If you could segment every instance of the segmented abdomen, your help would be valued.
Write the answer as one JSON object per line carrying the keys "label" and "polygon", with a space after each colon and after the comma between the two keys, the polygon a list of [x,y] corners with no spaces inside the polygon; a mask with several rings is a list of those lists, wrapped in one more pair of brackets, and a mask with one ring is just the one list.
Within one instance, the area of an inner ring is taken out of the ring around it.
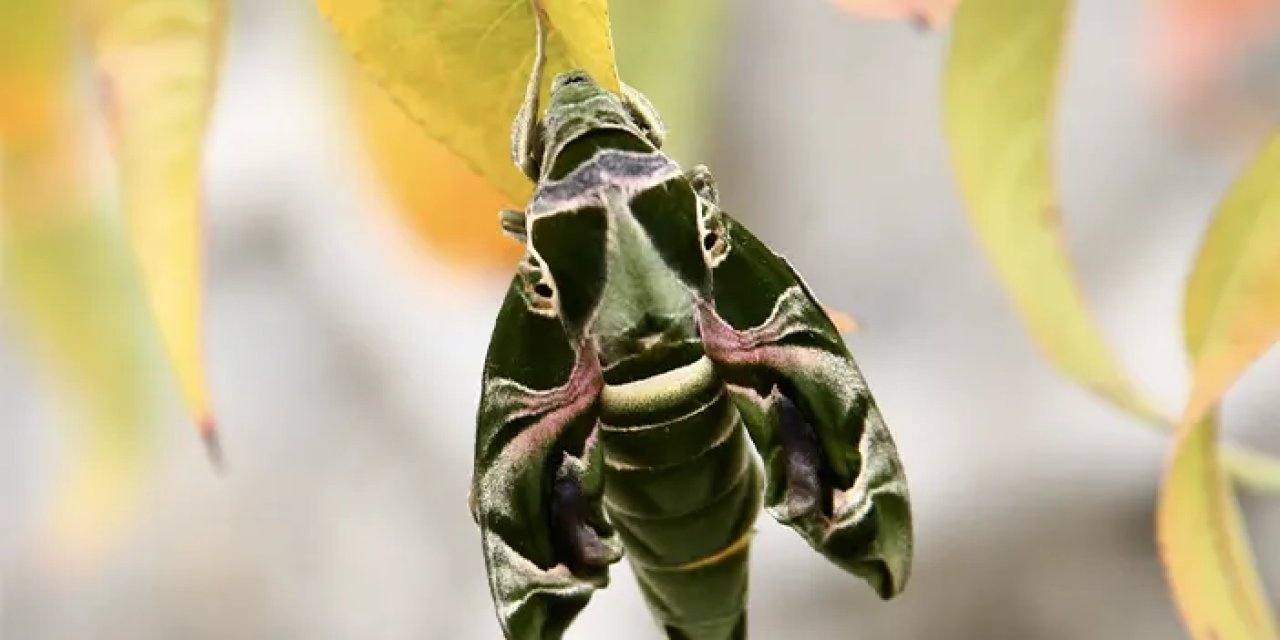
{"label": "segmented abdomen", "polygon": [[750,532],[760,508],[762,477],[742,423],[727,391],[705,356],[691,364],[641,380],[604,387],[600,435],[605,457],[605,505],[652,610],[667,626],[671,637],[713,640],[742,637],[748,573],[747,554]]}

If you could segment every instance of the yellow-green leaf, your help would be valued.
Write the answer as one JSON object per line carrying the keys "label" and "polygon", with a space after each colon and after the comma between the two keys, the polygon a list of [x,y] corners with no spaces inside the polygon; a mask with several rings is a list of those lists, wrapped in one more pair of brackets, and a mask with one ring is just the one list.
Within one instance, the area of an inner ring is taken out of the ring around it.
{"label": "yellow-green leaf", "polygon": [[142,301],[121,230],[106,218],[79,211],[51,211],[46,215],[6,215],[2,221],[0,298],[34,356],[58,377],[74,411],[58,413],[59,421],[67,424],[65,454],[60,462],[46,542],[60,563],[74,567],[96,560],[120,538],[132,520],[143,482],[152,466],[156,434],[150,422],[150,382],[147,377],[146,318],[139,313]]}
{"label": "yellow-green leaf", "polygon": [[1211,408],[1241,373],[1280,338],[1280,167],[1280,136],[1276,136],[1262,151],[1224,199],[1207,233],[1188,283],[1184,312],[1186,343],[1194,364],[1192,403],[1188,412],[1196,417]]}
{"label": "yellow-green leaf", "polygon": [[1265,147],[1223,200],[1208,231],[1188,282],[1184,313],[1186,340],[1193,371],[1192,389],[1161,497],[1158,520],[1162,554],[1178,607],[1192,634],[1197,639],[1247,638],[1264,640],[1277,638],[1276,622],[1254,566],[1236,504],[1216,463],[1217,431],[1214,407],[1238,377],[1280,338],[1280,188],[1280,136]]}
{"label": "yellow-green leaf", "polygon": [[[513,166],[510,156],[510,128],[523,96],[534,58],[535,27],[533,9],[528,0],[316,0],[319,7],[337,31],[345,47],[410,116],[513,202],[524,202],[532,190],[528,180]],[[610,37],[607,0],[540,0],[549,24],[546,71],[549,76],[573,68],[583,69],[608,89],[619,89]]]}
{"label": "yellow-green leaf", "polygon": [[224,0],[85,0],[88,35],[98,73],[102,102],[115,150],[121,198],[148,297],[187,406],[216,456],[212,414],[203,364],[201,322],[202,275],[200,175],[204,136],[215,88],[226,16]]}
{"label": "yellow-green leaf", "polygon": [[[1087,309],[1064,245],[1052,164],[1051,130],[1061,53],[1070,15],[1070,1],[964,0],[953,18],[953,36],[945,81],[945,127],[958,183],[979,240],[1038,345],[1058,369],[1117,405],[1154,424],[1168,425],[1174,421],[1162,415],[1128,382]],[[1226,464],[1239,481],[1254,488],[1280,487],[1280,462],[1240,448],[1226,452]]]}
{"label": "yellow-green leaf", "polygon": [[1063,242],[1051,156],[1052,117],[1064,37],[1069,16],[1069,1],[965,0],[954,15],[952,43],[945,80],[945,125],[959,186],[981,243],[1040,347],[1057,367],[1089,388],[1134,413],[1149,417],[1156,414],[1128,383],[1087,310]]}
{"label": "yellow-green leaf", "polygon": [[1218,462],[1216,416],[1208,415],[1199,421],[1191,423],[1181,430],[1164,482],[1158,506],[1158,536],[1160,549],[1175,600],[1191,636],[1198,640],[1225,640],[1230,639],[1267,640],[1277,638],[1275,623],[1253,563],[1238,506]]}
{"label": "yellow-green leaf", "polygon": [[144,364],[146,343],[136,311],[141,303],[120,230],[92,213],[85,159],[87,112],[68,98],[71,71],[71,21],[64,3],[37,0],[4,3],[0,11],[0,304],[5,326],[58,381],[68,403],[60,403],[56,421],[68,427],[46,534],[41,536],[53,558],[72,568],[98,558],[125,530],[136,504],[155,435],[149,428],[149,387]]}

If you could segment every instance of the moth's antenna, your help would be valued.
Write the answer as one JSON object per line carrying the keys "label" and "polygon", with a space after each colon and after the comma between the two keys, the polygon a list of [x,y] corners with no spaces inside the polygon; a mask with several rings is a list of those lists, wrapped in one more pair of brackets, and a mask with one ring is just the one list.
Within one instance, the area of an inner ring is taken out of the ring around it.
{"label": "moth's antenna", "polygon": [[513,124],[512,139],[512,159],[525,175],[535,182],[539,179],[541,159],[538,154],[541,143],[541,131],[537,122],[539,110],[539,97],[545,64],[546,34],[546,18],[538,0],[530,0],[535,24],[535,56],[523,102]]}

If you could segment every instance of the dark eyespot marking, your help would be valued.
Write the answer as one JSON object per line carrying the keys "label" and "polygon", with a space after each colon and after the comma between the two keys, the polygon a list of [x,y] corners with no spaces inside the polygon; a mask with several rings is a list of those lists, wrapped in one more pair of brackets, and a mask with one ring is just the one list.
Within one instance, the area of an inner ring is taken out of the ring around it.
{"label": "dark eyespot marking", "polygon": [[707,251],[711,251],[719,240],[719,236],[718,233],[712,232],[704,235],[703,240],[703,248]]}
{"label": "dark eyespot marking", "polygon": [[538,295],[549,299],[553,294],[552,288],[544,282],[540,282],[533,286],[533,291]]}

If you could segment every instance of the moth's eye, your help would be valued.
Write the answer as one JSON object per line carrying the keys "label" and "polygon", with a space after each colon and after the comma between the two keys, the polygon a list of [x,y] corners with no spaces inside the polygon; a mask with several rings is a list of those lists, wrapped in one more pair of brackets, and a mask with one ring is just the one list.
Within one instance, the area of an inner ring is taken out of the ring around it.
{"label": "moth's eye", "polygon": [[721,262],[730,250],[723,216],[715,206],[704,202],[700,212],[700,221],[701,243],[705,259],[708,265],[713,268]]}
{"label": "moth's eye", "polygon": [[525,297],[529,304],[531,310],[542,315],[555,315],[555,289],[549,277],[538,258],[533,255],[529,255],[520,263],[519,274],[524,287]]}

